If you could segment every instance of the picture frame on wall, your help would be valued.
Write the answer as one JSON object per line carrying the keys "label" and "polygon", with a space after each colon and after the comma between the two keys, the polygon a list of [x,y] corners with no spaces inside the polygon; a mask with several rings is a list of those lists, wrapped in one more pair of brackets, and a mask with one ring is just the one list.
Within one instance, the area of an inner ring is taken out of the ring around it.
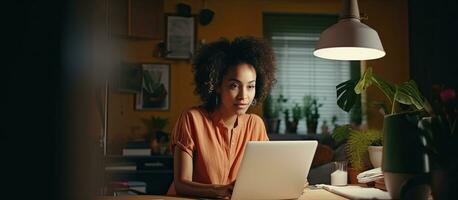
{"label": "picture frame on wall", "polygon": [[136,94],[135,103],[135,110],[151,110],[164,111],[169,110],[170,102],[170,64],[146,63],[145,64],[141,64],[143,73],[142,83],[142,87],[140,92]]}
{"label": "picture frame on wall", "polygon": [[166,15],[166,53],[165,57],[171,59],[190,59],[194,53],[195,49],[196,41],[196,21],[194,16],[188,17],[179,16],[175,15]]}
{"label": "picture frame on wall", "polygon": [[133,63],[121,62],[117,69],[117,78],[115,79],[117,84],[116,86],[119,92],[130,93],[138,94],[140,91],[141,93],[143,74],[142,65],[138,63]]}

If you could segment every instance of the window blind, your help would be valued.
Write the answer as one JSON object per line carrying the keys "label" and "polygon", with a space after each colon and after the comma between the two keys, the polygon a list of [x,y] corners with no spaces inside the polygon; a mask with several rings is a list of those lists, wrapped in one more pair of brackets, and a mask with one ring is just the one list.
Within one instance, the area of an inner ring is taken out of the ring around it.
{"label": "window blind", "polygon": [[[336,85],[351,78],[350,61],[339,61],[327,60],[313,56],[313,52],[316,44],[322,31],[338,21],[338,17],[333,15],[290,14],[282,14],[264,13],[263,20],[264,36],[270,41],[276,55],[278,67],[277,79],[277,83],[270,93],[276,98],[281,94],[288,100],[283,107],[291,109],[297,103],[302,106],[304,95],[311,95],[318,98],[318,102],[324,105],[319,110],[320,115],[317,132],[321,133],[321,125],[325,119],[331,131],[332,127],[331,121],[333,116],[337,117],[337,124],[346,124],[350,122],[350,114],[343,111],[337,106]],[[301,119],[298,126],[298,134],[306,134],[306,124],[305,119]],[[285,126],[284,117],[281,116],[282,121],[280,127],[280,133],[285,133]]]}

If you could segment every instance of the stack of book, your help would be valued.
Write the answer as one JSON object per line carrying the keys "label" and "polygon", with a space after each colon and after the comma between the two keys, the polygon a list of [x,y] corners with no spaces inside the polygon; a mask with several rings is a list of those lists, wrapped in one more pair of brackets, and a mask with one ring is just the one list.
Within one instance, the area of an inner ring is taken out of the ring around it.
{"label": "stack of book", "polygon": [[105,170],[108,171],[136,171],[137,169],[137,164],[132,162],[119,162],[115,163],[110,163],[109,165],[105,166]]}
{"label": "stack of book", "polygon": [[125,156],[150,156],[151,154],[151,150],[150,146],[147,142],[141,141],[139,142],[131,142],[127,143],[125,147],[122,150],[122,155]]}
{"label": "stack of book", "polygon": [[114,195],[116,196],[127,195],[131,195],[146,194],[146,184],[145,182],[137,181],[113,181],[111,184],[112,188],[111,188]]}

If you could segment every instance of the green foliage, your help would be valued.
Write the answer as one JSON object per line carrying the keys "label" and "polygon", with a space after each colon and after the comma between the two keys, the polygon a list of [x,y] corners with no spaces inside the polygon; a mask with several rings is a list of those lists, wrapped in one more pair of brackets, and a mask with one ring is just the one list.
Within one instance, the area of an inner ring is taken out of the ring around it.
{"label": "green foliage", "polygon": [[352,79],[341,83],[336,86],[337,98],[338,96],[337,102],[338,106],[342,109],[348,113],[355,104],[357,98],[359,97],[354,91],[357,81]]}
{"label": "green foliage", "polygon": [[337,126],[336,129],[335,127],[331,136],[336,142],[337,143],[343,142],[343,141],[347,140],[349,136],[352,129],[351,130],[351,125],[348,124],[346,125]]}
{"label": "green foliage", "polygon": [[302,108],[300,107],[298,103],[296,103],[294,107],[292,109],[292,114],[293,120],[297,120],[297,121],[303,118],[304,117],[302,112]]}
{"label": "green foliage", "polygon": [[272,95],[268,95],[265,99],[263,103],[263,116],[268,119],[277,118],[279,117],[280,112],[282,112],[284,110],[283,105],[286,101],[287,103],[287,99],[282,96],[284,95],[280,95],[276,98],[275,99]]}
{"label": "green foliage", "polygon": [[274,118],[273,106],[272,97],[273,96],[269,95],[264,99],[263,106],[263,116],[266,118]]}
{"label": "green foliage", "polygon": [[346,147],[346,151],[349,157],[349,160],[353,168],[354,168],[358,171],[361,171],[365,169],[365,165],[364,160],[367,155],[368,151],[368,147],[372,145],[377,146],[381,145],[383,138],[383,133],[379,130],[370,129],[366,131],[358,131],[349,129],[352,130],[349,132],[347,145]]}
{"label": "green foliage", "polygon": [[359,81],[352,80],[346,81],[336,86],[337,94],[338,98],[337,103],[341,109],[348,112],[354,105],[356,101],[360,94],[373,84],[382,91],[389,101],[392,107],[391,114],[396,113],[395,108],[395,104],[396,102],[407,105],[410,105],[413,110],[420,110],[424,109],[429,112],[431,109],[431,107],[426,99],[420,93],[416,84],[413,80],[410,80],[401,84],[402,85],[391,84],[378,77],[372,72],[372,68],[368,68],[364,73]]}
{"label": "green foliage", "polygon": [[316,97],[309,95],[307,95],[303,97],[303,109],[304,115],[307,121],[318,122],[319,117],[320,117],[319,111],[318,109],[323,105],[318,103],[318,99]]}
{"label": "green foliage", "polygon": [[164,127],[168,124],[168,120],[167,118],[163,118],[158,116],[152,116],[151,118],[147,118],[142,120],[145,125],[150,132],[153,131],[159,131],[163,130]]}

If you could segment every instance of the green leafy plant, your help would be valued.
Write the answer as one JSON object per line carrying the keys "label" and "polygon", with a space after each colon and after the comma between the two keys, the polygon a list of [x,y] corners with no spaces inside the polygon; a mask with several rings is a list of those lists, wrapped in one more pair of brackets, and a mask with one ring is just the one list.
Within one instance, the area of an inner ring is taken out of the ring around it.
{"label": "green leafy plant", "polygon": [[337,142],[335,143],[340,143],[345,142],[348,138],[352,129],[351,130],[351,125],[347,124],[346,125],[336,126],[333,131],[331,137]]}
{"label": "green leafy plant", "polygon": [[307,132],[312,134],[316,133],[319,117],[320,119],[319,108],[323,106],[322,105],[321,103],[318,103],[318,99],[316,97],[309,95],[307,95],[303,97],[303,110],[305,118],[306,118]]}
{"label": "green leafy plant", "polygon": [[431,159],[437,166],[432,167],[445,168],[452,165],[458,166],[458,162],[456,159],[458,156],[458,148],[455,147],[458,143],[458,98],[456,94],[455,89],[437,85],[433,85],[433,92],[430,99],[432,104],[433,112],[430,116],[421,120],[420,128],[423,130],[422,134],[427,142],[423,150],[428,153]]}
{"label": "green leafy plant", "polygon": [[153,116],[149,118],[142,119],[143,122],[147,128],[148,132],[152,133],[150,134],[155,134],[155,132],[160,131],[162,131],[168,123],[168,119],[157,116]]}
{"label": "green leafy plant", "polygon": [[283,104],[287,102],[287,99],[282,96],[284,95],[280,95],[276,98],[275,99],[272,95],[268,95],[265,99],[263,103],[263,116],[268,119],[277,118],[279,117],[280,112],[282,112],[284,108],[283,109]]}
{"label": "green leafy plant", "polygon": [[301,106],[300,107],[298,103],[296,103],[295,106],[294,106],[291,108],[293,120],[298,121],[304,117],[303,114]]}
{"label": "green leafy plant", "polygon": [[420,110],[424,109],[428,112],[431,112],[431,107],[428,102],[423,96],[420,92],[414,80],[410,80],[399,85],[395,84],[390,84],[374,74],[373,73],[372,68],[369,67],[364,73],[362,77],[358,80],[353,79],[343,82],[336,86],[338,99],[337,102],[338,106],[345,111],[349,112],[356,102],[360,94],[370,86],[374,85],[383,92],[389,101],[391,105],[391,114],[399,113],[404,111],[396,111],[396,103],[398,103],[410,106],[410,110]]}
{"label": "green leafy plant", "polygon": [[[287,108],[283,110],[286,128],[287,132],[290,133],[296,133],[297,131],[297,127],[300,119],[301,119],[304,117],[302,111],[302,107],[297,103],[295,103],[295,105],[289,109]],[[290,110],[292,114],[292,120],[290,120]]]}
{"label": "green leafy plant", "polygon": [[356,169],[357,171],[361,171],[365,169],[366,165],[365,166],[365,161],[367,158],[368,150],[367,152],[369,146],[381,146],[383,138],[383,133],[379,130],[371,129],[364,131],[359,131],[351,129],[348,136],[348,141],[346,146],[346,150],[350,162],[352,167]]}
{"label": "green leafy plant", "polygon": [[309,95],[307,95],[303,97],[303,109],[304,115],[307,120],[307,121],[318,122],[318,120],[320,116],[319,112],[319,108],[323,106],[321,103],[318,103],[318,99],[316,97]]}

